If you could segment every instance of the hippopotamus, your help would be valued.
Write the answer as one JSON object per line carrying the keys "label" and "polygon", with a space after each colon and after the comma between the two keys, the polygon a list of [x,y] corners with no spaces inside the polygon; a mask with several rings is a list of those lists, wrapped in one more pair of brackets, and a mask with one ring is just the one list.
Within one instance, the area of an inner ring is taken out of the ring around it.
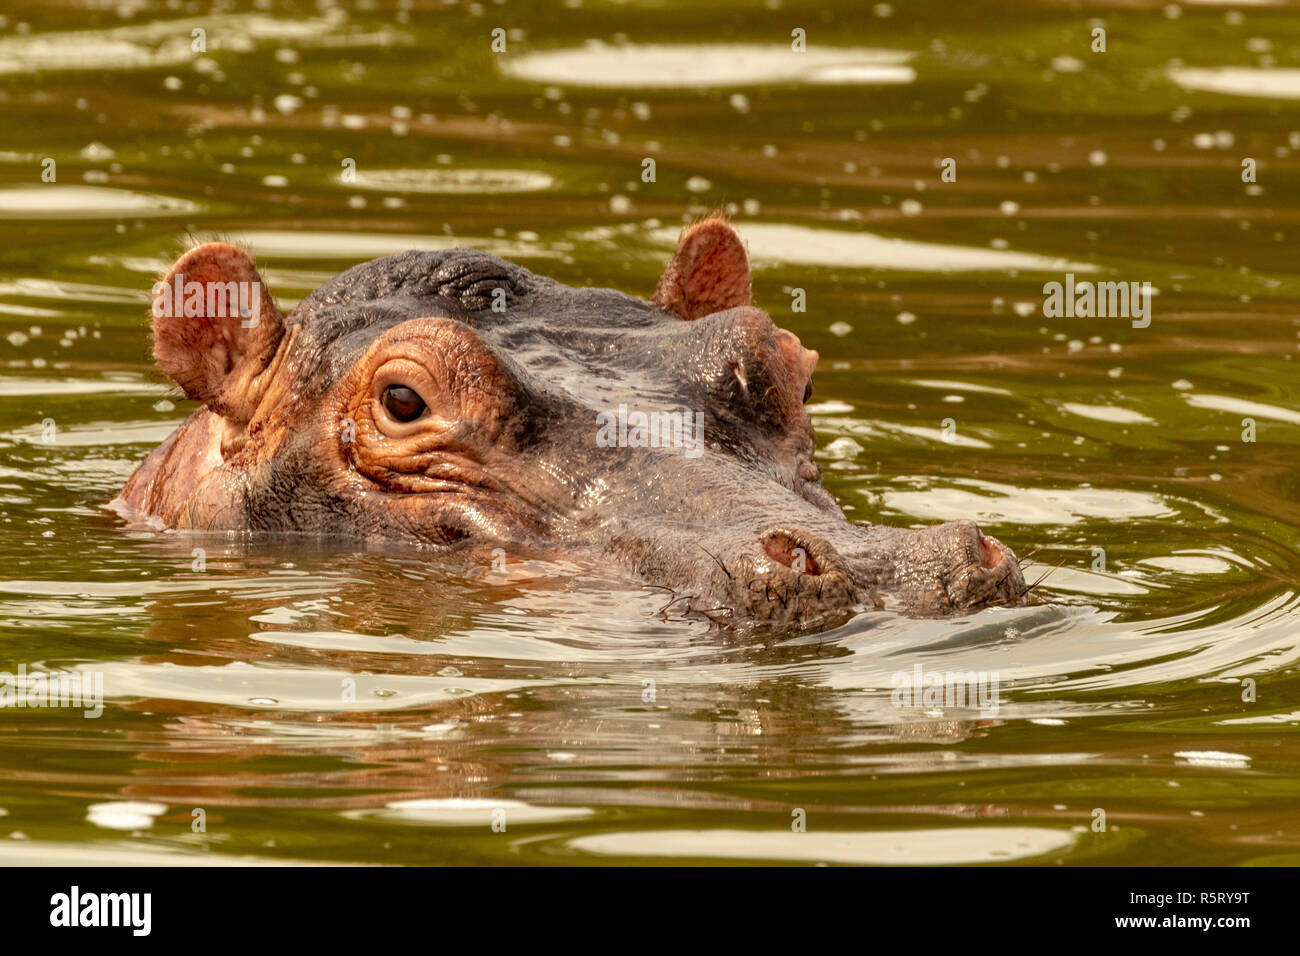
{"label": "hippopotamus", "polygon": [[1027,601],[1027,589],[1014,552],[964,519],[912,530],[850,521],[822,483],[807,404],[818,355],[752,303],[750,264],[744,244],[728,221],[713,215],[686,227],[649,300],[604,288],[573,288],[473,248],[404,252],[351,267],[282,315],[246,250],[216,241],[188,250],[155,288],[152,350],[158,366],[199,408],[140,464],[110,507],[136,527],[202,532],[292,534],[355,543],[379,540],[489,561],[550,554],[627,574],[668,594],[675,613],[728,627],[823,627],[830,616],[875,608],[931,617]]}

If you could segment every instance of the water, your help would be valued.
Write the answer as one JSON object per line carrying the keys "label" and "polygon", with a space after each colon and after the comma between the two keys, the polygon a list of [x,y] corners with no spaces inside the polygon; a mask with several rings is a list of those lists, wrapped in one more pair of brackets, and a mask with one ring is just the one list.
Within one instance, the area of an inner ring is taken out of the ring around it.
{"label": "water", "polygon": [[[402,12],[406,4],[229,5],[229,11],[7,0],[0,23],[0,669],[103,675],[103,715],[45,707],[0,712],[0,862],[225,862],[251,860],[417,863],[692,861],[1191,863],[1300,863],[1300,556],[1300,389],[1296,265],[1300,19],[1291,11],[1207,3],[1143,10],[926,2],[872,8],[836,1],[747,12],[740,4],[496,5]],[[398,549],[327,549],[273,541],[127,533],[104,508],[136,463],[192,409],[149,368],[146,290],[192,234],[248,242],[284,308],[348,265],[401,249],[477,245],[564,281],[649,294],[683,217],[729,203],[754,260],[756,301],[822,355],[812,407],[827,484],[856,518],[914,526],[967,515],[1025,556],[1045,604],[933,622],[870,613],[823,634],[750,642],[660,615],[661,597],[578,564],[531,564],[499,579]],[[1043,284],[1075,277],[1152,283],[1152,322],[1043,316]],[[894,706],[899,675],[973,671],[998,680],[990,706]],[[793,29],[806,31],[808,53],[788,52]],[[491,52],[492,28],[507,29],[507,53]],[[1091,52],[1093,26],[1107,30],[1107,52]]]}

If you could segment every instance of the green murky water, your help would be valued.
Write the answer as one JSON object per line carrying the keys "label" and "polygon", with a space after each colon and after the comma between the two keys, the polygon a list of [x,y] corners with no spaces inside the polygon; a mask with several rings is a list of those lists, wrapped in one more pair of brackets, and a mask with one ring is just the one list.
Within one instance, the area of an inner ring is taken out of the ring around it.
{"label": "green murky water", "polygon": [[[0,670],[103,675],[103,715],[47,707],[0,710],[0,862],[303,860],[389,863],[722,860],[867,862],[1300,863],[1300,325],[1295,251],[1300,217],[1300,14],[1262,4],[1077,4],[769,4],[222,4],[5,0],[0,26]],[[1048,603],[933,622],[869,613],[832,632],[756,645],[656,617],[654,596],[577,569],[536,566],[509,583],[481,583],[415,554],[328,550],[209,538],[207,570],[193,571],[190,539],[124,532],[103,508],[139,460],[191,411],[149,368],[147,288],[192,234],[248,242],[284,306],[351,264],[408,247],[480,246],[564,281],[648,294],[684,217],[727,203],[754,257],[756,301],[822,355],[813,410],[827,483],[857,518],[915,525],[967,515],[1025,555]],[[1154,286],[1149,328],[1122,318],[1045,318],[1042,285],[1066,274]],[[893,706],[896,674],[997,673],[995,707]],[[1093,27],[1106,30],[1107,52],[1091,51]],[[790,51],[793,29],[806,31],[807,53]]]}

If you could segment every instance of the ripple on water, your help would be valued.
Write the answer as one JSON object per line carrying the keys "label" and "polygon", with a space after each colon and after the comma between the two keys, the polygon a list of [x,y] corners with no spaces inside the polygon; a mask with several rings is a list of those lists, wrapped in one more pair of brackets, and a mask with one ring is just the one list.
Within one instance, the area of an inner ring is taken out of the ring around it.
{"label": "ripple on water", "polygon": [[1056,489],[1012,486],[1008,484],[973,480],[960,482],[948,487],[933,487],[928,479],[899,477],[898,486],[913,483],[913,487],[889,487],[879,494],[889,510],[921,518],[945,520],[954,515],[962,515],[983,523],[1066,526],[1078,524],[1090,519],[1117,520],[1141,518],[1157,519],[1177,516],[1179,511],[1166,496],[1150,492],[1082,487]]}
{"label": "ripple on water", "polygon": [[483,237],[398,234],[391,235],[376,233],[317,230],[310,232],[263,230],[248,230],[233,234],[230,240],[250,246],[257,255],[282,257],[290,259],[338,259],[356,261],[391,255],[413,249],[435,251],[469,247],[506,258],[557,258],[561,253],[549,249],[543,244],[525,241]]}
{"label": "ripple on water", "polygon": [[594,42],[584,46],[525,54],[506,61],[502,69],[509,76],[534,82],[610,88],[694,88],[748,86],[762,84],[906,84],[914,81],[917,73],[908,63],[913,54],[906,51],[865,48],[812,46],[797,55],[788,45],[774,44],[608,45]]}
{"label": "ripple on water", "polygon": [[[824,267],[934,272],[998,272],[1007,270],[1095,272],[1096,266],[1032,253],[952,245],[881,236],[865,232],[788,224],[747,222],[743,231],[750,256],[756,268],[782,263]],[[660,228],[649,232],[649,240],[663,247],[674,248],[680,231],[675,228]]]}
{"label": "ripple on water", "polygon": [[1182,393],[1182,398],[1193,407],[1224,412],[1231,414],[1253,416],[1286,422],[1292,424],[1300,424],[1300,411],[1280,407],[1260,402],[1213,394],[1204,394]]}
{"label": "ripple on water", "polygon": [[41,186],[12,186],[0,188],[0,219],[20,220],[77,219],[116,219],[124,216],[139,217],[163,217],[197,214],[204,208],[199,204],[179,198],[99,186],[49,184]]}
{"label": "ripple on water", "polygon": [[344,181],[342,173],[335,175],[335,182],[356,188],[396,192],[445,194],[486,195],[544,191],[551,188],[555,182],[554,177],[539,171],[507,169],[476,169],[468,168],[446,169],[431,168],[427,169],[386,169],[356,171],[351,179]]}
{"label": "ripple on water", "polygon": [[47,32],[0,38],[0,74],[98,70],[143,70],[195,62],[192,30],[204,29],[207,52],[248,52],[257,42],[274,40],[284,43],[296,42],[301,45],[331,33],[337,28],[331,20],[320,18],[280,19],[254,14],[211,15],[191,20],[160,20],[99,30]]}
{"label": "ripple on water", "polygon": [[146,665],[116,661],[100,663],[80,670],[102,672],[105,699],[157,699],[206,702],[244,709],[343,713],[399,710],[432,705],[473,694],[507,692],[534,685],[534,681],[473,678],[446,679],[433,676],[414,676],[399,674],[355,674],[341,669],[281,667],[237,661],[222,665],[179,666],[167,663]]}
{"label": "ripple on water", "polygon": [[569,840],[567,846],[582,853],[631,857],[674,857],[692,859],[732,859],[891,865],[949,865],[1022,860],[1071,849],[1077,840],[1076,834],[1063,828],[989,826],[879,831],[809,831],[803,833],[746,829],[629,831],[586,835]]}
{"label": "ripple on water", "polygon": [[1113,424],[1155,424],[1155,420],[1134,410],[1110,405],[1089,405],[1072,402],[1065,402],[1060,405],[1067,412],[1082,417]]}
{"label": "ripple on water", "polygon": [[504,823],[509,826],[570,821],[593,816],[595,810],[585,807],[538,805],[511,799],[475,798],[418,798],[387,803],[383,808],[351,811],[345,811],[342,815],[349,818],[377,822],[443,827],[489,827],[500,815],[504,814]]}
{"label": "ripple on water", "polygon": [[1175,68],[1168,71],[1168,75],[1173,82],[1187,90],[1253,97],[1284,99],[1300,99],[1300,68],[1282,68],[1219,67],[1215,68]]}

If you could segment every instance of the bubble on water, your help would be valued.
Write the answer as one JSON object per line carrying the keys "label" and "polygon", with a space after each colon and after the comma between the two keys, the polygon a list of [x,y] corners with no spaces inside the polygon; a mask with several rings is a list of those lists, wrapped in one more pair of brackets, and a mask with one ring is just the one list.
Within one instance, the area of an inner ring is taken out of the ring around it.
{"label": "bubble on water", "polygon": [[268,175],[262,178],[262,185],[273,188],[282,188],[288,186],[289,182],[286,176],[278,175]]}
{"label": "bubble on water", "polygon": [[1246,768],[1250,763],[1252,758],[1248,755],[1219,751],[1177,751],[1173,756],[1178,759],[1184,760],[1193,766],[1229,768]]}
{"label": "bubble on water", "polygon": [[381,698],[391,698],[397,696],[397,691],[384,688],[372,690],[372,695]]}
{"label": "bubble on water", "polygon": [[839,437],[830,442],[823,450],[824,457],[831,459],[845,460],[854,458],[863,452],[863,447],[854,439],[846,437]]}
{"label": "bubble on water", "polygon": [[923,205],[919,201],[910,198],[902,201],[899,208],[903,215],[908,216],[915,216],[920,214],[923,210]]}
{"label": "bubble on water", "polygon": [[617,215],[628,215],[632,210],[632,202],[628,197],[621,195],[615,195],[610,198],[609,203],[609,207],[612,214]]}
{"label": "bubble on water", "polygon": [[274,706],[279,704],[277,699],[266,697],[258,697],[254,698],[250,698],[248,703],[261,706]]}
{"label": "bubble on water", "polygon": [[6,338],[13,346],[18,347],[23,345],[30,340],[27,334],[16,330],[7,334]]}
{"label": "bubble on water", "polygon": [[89,144],[82,149],[79,154],[84,159],[94,162],[98,162],[107,161],[113,159],[116,155],[114,151],[103,143],[97,141]]}
{"label": "bubble on water", "polygon": [[896,321],[901,324],[906,325],[912,324],[916,321],[916,317],[913,313],[907,312],[901,312],[896,317]]}
{"label": "bubble on water", "polygon": [[687,180],[685,185],[688,191],[696,193],[701,193],[710,190],[713,184],[708,179],[698,176],[694,176]]}
{"label": "bubble on water", "polygon": [[458,677],[463,676],[463,672],[454,666],[448,665],[437,672],[438,676],[449,677]]}
{"label": "bubble on water", "polygon": [[115,801],[88,805],[86,819],[91,824],[105,828],[123,830],[138,830],[152,827],[155,818],[166,812],[167,805],[158,803],[130,801]]}
{"label": "bubble on water", "polygon": [[1019,212],[1020,207],[1017,202],[1010,200],[1005,200],[1000,205],[1000,209],[1003,215],[1012,216]]}
{"label": "bubble on water", "polygon": [[848,322],[838,321],[829,326],[828,330],[834,335],[841,337],[848,335],[853,331],[853,327]]}
{"label": "bubble on water", "polygon": [[1189,381],[1185,379],[1179,379],[1170,384],[1174,389],[1183,390],[1189,390],[1194,388],[1193,384]]}
{"label": "bubble on water", "polygon": [[1094,150],[1089,153],[1088,161],[1091,165],[1099,167],[1105,165],[1108,161],[1108,157],[1107,153],[1101,150]]}

